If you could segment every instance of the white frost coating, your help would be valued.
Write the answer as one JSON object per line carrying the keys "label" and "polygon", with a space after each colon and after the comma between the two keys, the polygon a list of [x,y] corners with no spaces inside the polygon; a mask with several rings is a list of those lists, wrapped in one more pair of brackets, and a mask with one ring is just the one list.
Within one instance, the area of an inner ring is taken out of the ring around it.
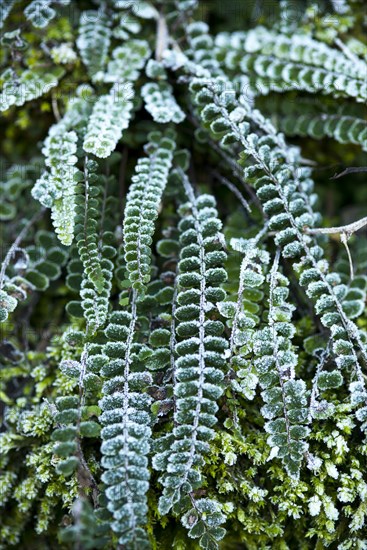
{"label": "white frost coating", "polygon": [[71,43],[62,43],[57,46],[51,49],[50,53],[53,60],[57,63],[65,64],[74,63],[77,59],[77,54],[73,49]]}
{"label": "white frost coating", "polygon": [[329,519],[334,521],[338,519],[339,515],[339,513],[337,509],[333,503],[330,497],[327,496],[323,496],[322,500],[323,502],[323,506],[325,513],[328,518]]}
{"label": "white frost coating", "polygon": [[38,72],[31,70],[25,70],[20,74],[16,75],[12,69],[6,69],[1,75],[1,80],[3,80],[3,86],[0,95],[0,111],[4,111],[14,105],[20,106],[29,101],[36,99],[49,92],[51,88],[55,87],[58,83],[58,78],[63,74],[61,70],[55,69],[51,72],[47,74]]}
{"label": "white frost coating", "polygon": [[113,51],[111,61],[109,61],[106,73],[104,76],[104,82],[118,82],[123,83],[127,81],[134,81],[138,79],[140,72],[143,68],[151,52],[148,44],[145,40],[131,39],[120,46],[116,47]]}
{"label": "white frost coating", "polygon": [[145,108],[151,115],[156,122],[163,123],[173,122],[178,123],[185,119],[185,114],[178,105],[173,95],[171,86],[165,82],[161,82],[159,83],[147,83],[142,88],[142,96],[145,102]]}
{"label": "white frost coating", "polygon": [[126,84],[122,89],[115,85],[108,94],[100,97],[94,106],[88,125],[83,144],[83,148],[86,152],[91,153],[100,158],[106,158],[113,152],[118,142],[121,138],[124,130],[128,127],[130,121],[133,104],[131,100],[133,96],[133,91],[130,84]]}
{"label": "white frost coating", "polygon": [[32,191],[33,197],[41,202],[43,205],[51,208],[51,216],[57,234],[61,242],[66,245],[70,245],[73,239],[74,235],[75,195],[75,188],[76,182],[74,177],[77,172],[76,164],[77,162],[76,152],[77,134],[73,131],[59,133],[59,129],[56,125],[51,128],[42,151],[45,156],[45,163],[49,170],[43,173],[36,183]]}
{"label": "white frost coating", "polygon": [[93,78],[101,71],[103,71],[106,61],[111,38],[110,20],[102,10],[88,10],[81,13],[80,19],[79,34],[76,42],[82,59],[84,64],[88,69],[89,74]]}
{"label": "white frost coating", "polygon": [[321,503],[322,505],[320,498],[316,495],[309,499],[309,511],[311,516],[318,516],[321,510]]}

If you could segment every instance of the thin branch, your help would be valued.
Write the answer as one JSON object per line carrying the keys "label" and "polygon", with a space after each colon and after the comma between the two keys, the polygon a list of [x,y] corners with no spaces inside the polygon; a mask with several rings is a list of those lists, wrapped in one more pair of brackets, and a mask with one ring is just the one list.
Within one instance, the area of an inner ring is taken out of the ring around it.
{"label": "thin branch", "polygon": [[367,167],[348,167],[342,172],[338,174],[336,174],[332,177],[329,179],[337,179],[346,175],[351,174],[349,173],[354,173],[367,172]]}
{"label": "thin branch", "polygon": [[161,61],[163,56],[164,51],[167,49],[169,36],[168,30],[166,22],[164,15],[160,12],[157,18],[157,33],[155,53],[155,58],[157,61]]}
{"label": "thin branch", "polygon": [[353,263],[349,247],[348,246],[348,238],[346,234],[344,233],[342,233],[340,239],[344,246],[345,246],[348,258],[350,270],[350,279],[353,280],[354,278],[354,270]]}
{"label": "thin branch", "polygon": [[57,98],[55,94],[52,94],[52,101],[51,99],[53,113],[57,122],[58,122],[61,120],[61,116],[59,110],[57,100]]}
{"label": "thin branch", "polygon": [[350,224],[346,225],[328,228],[310,228],[306,229],[306,233],[311,234],[336,234],[345,235],[345,239],[349,239],[351,235],[360,229],[367,225],[367,217],[363,218]]}
{"label": "thin branch", "polygon": [[226,177],[222,176],[219,172],[213,170],[213,174],[216,179],[222,183],[229,189],[231,190],[233,194],[237,197],[244,209],[251,213],[251,208],[249,204],[235,185],[229,181]]}

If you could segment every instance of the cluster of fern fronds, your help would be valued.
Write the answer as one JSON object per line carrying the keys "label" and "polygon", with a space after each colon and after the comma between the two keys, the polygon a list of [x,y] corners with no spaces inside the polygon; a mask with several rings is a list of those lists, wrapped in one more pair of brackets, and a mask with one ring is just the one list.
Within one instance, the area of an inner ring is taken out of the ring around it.
{"label": "cluster of fern fronds", "polygon": [[367,446],[367,293],[366,188],[361,186],[367,139],[364,105],[367,95],[367,47],[363,41],[364,12],[361,1],[289,2],[246,2],[225,16],[220,2],[211,4],[194,0],[85,2],[32,0],[4,2],[0,7],[1,41],[0,105],[4,126],[0,213],[2,244],[0,298],[2,430],[0,434],[0,547],[37,548],[94,549],[337,548],[341,550],[366,549],[367,483],[365,479]]}

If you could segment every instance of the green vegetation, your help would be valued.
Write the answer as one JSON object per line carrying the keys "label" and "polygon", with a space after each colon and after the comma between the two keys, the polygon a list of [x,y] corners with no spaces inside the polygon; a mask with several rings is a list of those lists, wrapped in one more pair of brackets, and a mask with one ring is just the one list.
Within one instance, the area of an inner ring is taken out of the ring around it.
{"label": "green vegetation", "polygon": [[0,548],[41,549],[266,550],[362,550],[367,547],[367,481],[367,332],[366,145],[367,47],[364,41],[365,10],[361,0],[211,2],[191,0],[133,1],[14,0],[1,3],[0,107],[3,133],[1,144],[0,390],[2,425],[0,433]]}

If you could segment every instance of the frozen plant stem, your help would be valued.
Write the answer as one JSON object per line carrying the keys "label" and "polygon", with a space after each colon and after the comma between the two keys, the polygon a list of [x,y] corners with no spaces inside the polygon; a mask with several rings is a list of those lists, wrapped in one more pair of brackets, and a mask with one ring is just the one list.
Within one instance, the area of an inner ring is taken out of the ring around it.
{"label": "frozen plant stem", "polygon": [[319,228],[307,229],[307,234],[340,234],[340,239],[346,249],[347,254],[350,268],[350,277],[352,281],[354,278],[354,270],[353,263],[350,251],[347,242],[351,235],[360,229],[367,225],[367,217],[363,218],[350,224],[342,226],[327,228]]}
{"label": "frozen plant stem", "polygon": [[343,235],[343,233],[348,240],[351,235],[360,229],[367,225],[367,217],[365,217],[350,224],[346,225],[328,228],[315,228],[305,230],[309,234],[339,234]]}

